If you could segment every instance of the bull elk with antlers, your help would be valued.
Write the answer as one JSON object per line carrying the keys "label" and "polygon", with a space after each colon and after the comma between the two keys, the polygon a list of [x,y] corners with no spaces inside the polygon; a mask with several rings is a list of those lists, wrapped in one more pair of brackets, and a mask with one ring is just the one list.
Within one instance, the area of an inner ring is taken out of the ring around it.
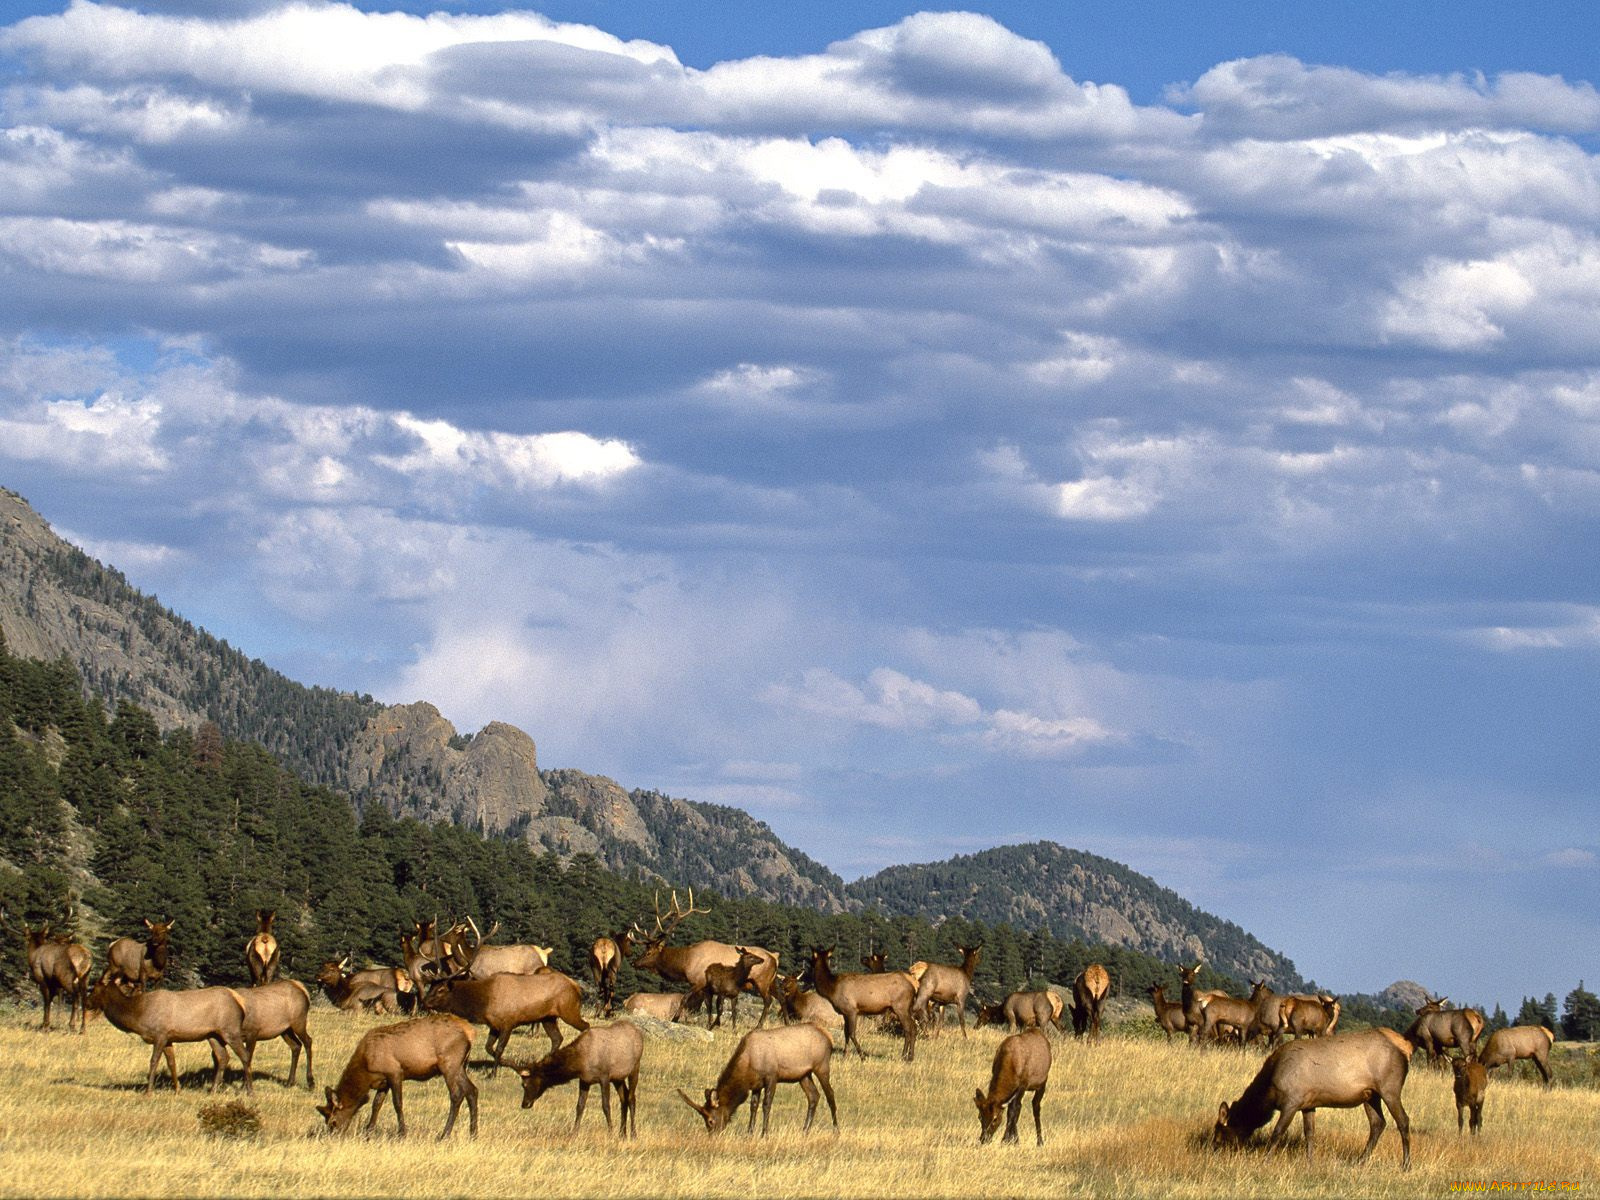
{"label": "bull elk with antlers", "polygon": [[471,979],[485,979],[500,973],[531,975],[546,969],[553,946],[539,946],[535,944],[486,944],[499,929],[499,922],[495,921],[487,935],[481,934],[474,920],[469,916],[465,923],[471,934],[470,942],[464,936],[458,944],[454,953],[456,961]]}
{"label": "bull elk with antlers", "polygon": [[[691,992],[704,993],[707,967],[715,963],[731,967],[737,964],[741,956],[740,948],[720,941],[704,940],[682,947],[670,947],[665,944],[678,925],[690,915],[709,912],[709,908],[696,908],[691,888],[688,908],[682,907],[674,890],[671,895],[671,909],[664,915],[659,910],[659,893],[656,898],[656,929],[647,936],[635,924],[632,935],[645,947],[633,961],[634,968],[651,971],[664,979],[688,984]],[[776,997],[775,988],[779,956],[759,946],[747,946],[746,950],[763,960],[751,969],[746,986],[761,995],[763,1006],[757,1028],[762,1027]]]}
{"label": "bull elk with antlers", "polygon": [[65,996],[69,1005],[68,1030],[73,1031],[75,1018],[78,1033],[84,1033],[88,995],[88,975],[91,968],[91,955],[86,947],[63,936],[51,938],[48,920],[35,929],[24,925],[20,931],[14,928],[1,910],[0,917],[13,932],[19,932],[24,940],[30,977],[39,989],[42,1006],[41,1030],[51,1029],[51,1005],[57,995]]}
{"label": "bull elk with antlers", "polygon": [[341,1011],[352,1012],[363,1009],[386,1014],[401,1011],[403,995],[414,1005],[416,995],[410,976],[401,968],[379,967],[351,970],[349,955],[341,960],[325,960],[315,976],[315,981],[322,987],[330,1002]]}

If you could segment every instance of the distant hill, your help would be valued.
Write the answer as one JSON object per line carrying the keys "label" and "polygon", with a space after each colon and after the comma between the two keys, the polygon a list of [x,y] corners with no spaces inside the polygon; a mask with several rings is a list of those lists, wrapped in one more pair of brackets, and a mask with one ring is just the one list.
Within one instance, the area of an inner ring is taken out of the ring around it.
{"label": "distant hill", "polygon": [[178,616],[60,537],[20,496],[0,488],[0,627],[13,653],[32,659],[66,659],[88,690],[111,706],[130,700],[149,712],[162,730],[214,723],[225,737],[263,745],[298,777],[345,793],[360,809],[377,803],[394,815],[449,822],[490,835],[515,836],[566,859],[589,854],[610,870],[835,913],[872,906],[891,914],[1011,923],[1022,931],[1048,927],[1055,936],[1125,947],[1173,961],[1198,957],[1238,979],[1265,977],[1283,987],[1299,982],[1292,963],[1232,924],[1196,909],[1173,892],[1113,861],[1047,843],[989,851],[937,864],[896,867],[847,887],[836,874],[779,839],[766,824],[737,809],[674,798],[572,769],[542,770],[530,735],[498,721],[469,736],[460,734],[431,703],[383,705],[369,696],[301,685]]}
{"label": "distant hill", "polygon": [[1292,962],[1234,924],[1198,909],[1173,891],[1115,861],[1046,841],[1033,844],[1001,847],[936,863],[892,867],[847,886],[849,898],[894,914],[931,918],[954,916],[991,923],[1008,922],[1019,928],[1044,928],[1057,937],[1128,947],[1170,962],[1201,960],[1239,979],[1265,979],[1279,989],[1301,988],[1303,982]]}

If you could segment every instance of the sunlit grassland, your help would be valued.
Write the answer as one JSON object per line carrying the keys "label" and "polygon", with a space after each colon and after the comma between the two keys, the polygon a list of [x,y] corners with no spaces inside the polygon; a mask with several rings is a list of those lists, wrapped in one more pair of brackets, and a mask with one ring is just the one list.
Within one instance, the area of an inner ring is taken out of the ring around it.
{"label": "sunlit grassland", "polygon": [[[1457,1135],[1449,1072],[1414,1065],[1404,1096],[1412,1118],[1414,1169],[1403,1175],[1392,1125],[1366,1167],[1353,1166],[1367,1129],[1359,1110],[1325,1110],[1318,1126],[1318,1163],[1305,1166],[1297,1122],[1288,1153],[1213,1154],[1205,1140],[1219,1100],[1238,1096],[1260,1062],[1259,1052],[1208,1051],[1113,1033],[1096,1046],[1059,1040],[1044,1111],[1045,1147],[1035,1148],[1027,1105],[1018,1146],[978,1146],[973,1089],[985,1083],[999,1031],[921,1041],[915,1064],[899,1061],[897,1039],[867,1034],[872,1060],[836,1055],[832,1072],[844,1130],[834,1138],[823,1103],[811,1135],[800,1134],[805,1102],[797,1087],[781,1087],[766,1142],[745,1137],[745,1115],[715,1141],[673,1091],[681,1086],[696,1096],[713,1083],[735,1040],[722,1030],[713,1044],[647,1041],[636,1144],[609,1140],[595,1092],[578,1136],[568,1136],[577,1088],[559,1088],[525,1113],[516,1075],[473,1070],[481,1092],[479,1138],[467,1140],[464,1114],[450,1142],[435,1142],[448,1105],[440,1081],[406,1087],[410,1139],[396,1139],[392,1109],[385,1111],[374,1139],[310,1137],[324,1083],[334,1083],[360,1033],[381,1021],[348,1017],[319,1006],[311,1015],[319,1081],[315,1094],[281,1087],[288,1051],[278,1042],[262,1044],[257,1057],[260,1137],[242,1140],[205,1136],[196,1114],[218,1100],[244,1100],[237,1075],[217,1098],[205,1092],[211,1061],[203,1045],[178,1048],[185,1089],[176,1096],[163,1081],[152,1098],[142,1094],[149,1047],[97,1020],[85,1037],[36,1031],[37,1010],[0,1010],[0,1195],[164,1196],[529,1195],[626,1197],[999,1196],[1439,1196],[1455,1181],[1569,1180],[1600,1187],[1600,1091],[1590,1088],[1543,1089],[1498,1071],[1488,1093],[1485,1134],[1475,1140]],[[518,1035],[511,1045],[516,1058],[541,1054],[545,1040]]]}

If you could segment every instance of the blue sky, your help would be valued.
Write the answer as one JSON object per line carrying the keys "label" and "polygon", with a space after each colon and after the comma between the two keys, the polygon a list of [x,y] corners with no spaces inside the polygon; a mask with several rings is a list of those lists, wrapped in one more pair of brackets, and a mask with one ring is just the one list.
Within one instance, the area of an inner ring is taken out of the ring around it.
{"label": "blue sky", "polygon": [[545,10],[229,5],[21,8],[0,32],[0,477],[68,535],[189,617],[301,679],[438,704],[463,730],[506,719],[534,734],[542,761],[745,808],[843,875],[1045,837],[1125,861],[1264,938],[1329,987],[1372,990],[1400,977],[1486,1001],[1570,990],[1600,947],[1600,846],[1594,831],[1600,472],[1600,96],[1584,73],[1588,5],[1533,5],[1506,29],[1472,6],[1147,6],[1135,27],[1105,7],[1002,5],[981,12],[574,3]]}

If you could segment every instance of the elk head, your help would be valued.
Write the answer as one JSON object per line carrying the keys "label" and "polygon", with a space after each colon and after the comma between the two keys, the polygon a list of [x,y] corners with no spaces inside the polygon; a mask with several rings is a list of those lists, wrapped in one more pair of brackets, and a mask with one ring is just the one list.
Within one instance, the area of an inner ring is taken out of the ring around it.
{"label": "elk head", "polygon": [[316,1111],[325,1119],[325,1131],[335,1133],[343,1133],[348,1127],[361,1108],[367,1101],[366,1093],[348,1103],[341,1100],[332,1087],[325,1087],[326,1103],[316,1107]]}
{"label": "elk head", "polygon": [[726,1128],[737,1106],[725,1106],[720,1104],[714,1090],[705,1089],[705,1105],[698,1104],[685,1092],[680,1088],[677,1093],[687,1105],[696,1111],[703,1119],[709,1134],[717,1134]]}
{"label": "elk head", "polygon": [[981,1088],[975,1090],[975,1102],[980,1120],[980,1145],[988,1144],[999,1128],[1005,1115],[1007,1101],[1004,1095],[990,1101]]}
{"label": "elk head", "polygon": [[275,910],[269,909],[257,909],[256,913],[258,925],[257,933],[270,936],[275,919]]}

